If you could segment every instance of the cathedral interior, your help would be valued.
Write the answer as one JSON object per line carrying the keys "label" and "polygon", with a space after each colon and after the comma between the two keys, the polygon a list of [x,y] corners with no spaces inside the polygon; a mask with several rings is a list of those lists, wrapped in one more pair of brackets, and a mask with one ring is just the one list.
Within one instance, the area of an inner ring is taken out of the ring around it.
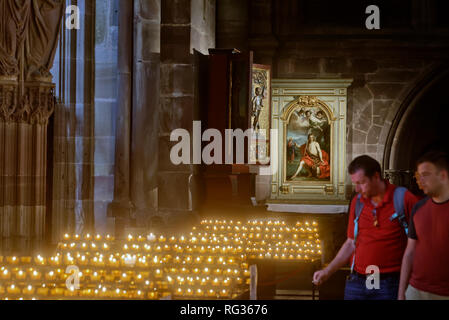
{"label": "cathedral interior", "polygon": [[[256,290],[259,299],[341,299],[345,269],[318,292],[310,281],[313,270],[330,261],[346,239],[347,209],[353,190],[346,168],[352,159],[365,153],[380,162],[386,179],[420,193],[413,178],[417,157],[431,149],[449,150],[449,135],[445,124],[449,117],[449,37],[448,2],[442,0],[376,1],[380,14],[380,28],[367,28],[369,1],[281,0],[38,0],[25,1],[0,0],[0,297],[32,299],[250,299],[250,265],[257,264],[260,288]],[[174,164],[172,152],[178,141],[171,138],[174,130],[183,128],[193,139],[195,123],[222,133],[227,129],[279,129],[278,137],[270,137],[271,166],[262,163],[248,164],[248,151],[243,162],[204,164],[205,139],[195,146],[203,150],[203,161]],[[289,136],[292,144],[320,146],[327,158],[307,174],[299,166],[298,151],[289,151]],[[65,287],[70,264],[81,270],[80,289]],[[264,83],[255,92],[253,83]]]}

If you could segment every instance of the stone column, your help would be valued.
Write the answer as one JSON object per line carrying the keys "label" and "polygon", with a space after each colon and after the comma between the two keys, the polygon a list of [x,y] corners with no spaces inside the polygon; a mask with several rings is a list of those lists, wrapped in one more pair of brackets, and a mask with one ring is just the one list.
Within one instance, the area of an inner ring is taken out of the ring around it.
{"label": "stone column", "polygon": [[196,196],[195,184],[196,174],[194,165],[173,165],[170,159],[170,149],[176,143],[170,142],[170,134],[174,129],[181,128],[186,129],[192,135],[192,125],[194,118],[194,72],[193,59],[190,51],[191,47],[191,0],[183,0],[179,1],[161,1],[161,64],[160,68],[161,100],[161,116],[159,138],[159,164],[158,187],[158,203],[159,213],[163,218],[167,225],[174,226],[181,222],[186,223],[188,219],[194,212],[194,200]]}
{"label": "stone column", "polygon": [[0,219],[1,229],[0,234],[4,237],[18,237],[22,239],[43,238],[45,229],[46,181],[46,168],[47,128],[48,120],[54,109],[55,104],[54,91],[54,84],[44,81],[33,81],[25,82],[24,86],[25,90],[22,99],[18,95],[20,83],[16,81],[5,81],[0,78],[0,102],[1,114],[0,119],[1,189]]}
{"label": "stone column", "polygon": [[133,95],[131,145],[131,180],[130,189],[131,201],[134,207],[133,216],[137,227],[142,228],[148,227],[151,219],[157,213],[157,189],[158,149],[159,116],[160,102],[159,98],[160,82],[160,40],[161,0],[136,0],[134,10],[135,21],[134,32]]}
{"label": "stone column", "polygon": [[0,166],[0,200],[0,237],[7,238],[16,237],[25,241],[33,238],[42,239],[45,234],[46,182],[47,124],[55,106],[54,86],[50,72],[58,40],[64,8],[62,2],[56,3],[50,7],[44,6],[44,0],[34,0],[30,6],[30,2],[5,1],[0,8]]}
{"label": "stone column", "polygon": [[217,6],[217,21],[216,36],[217,48],[236,48],[242,52],[248,51],[249,23],[249,11],[250,1],[231,0],[219,0],[216,2]]}
{"label": "stone column", "polygon": [[118,86],[119,90],[118,99],[116,125],[116,137],[114,181],[114,199],[108,209],[108,215],[115,218],[115,229],[116,237],[123,236],[124,229],[129,222],[132,215],[132,210],[133,206],[130,197],[130,161],[131,139],[132,92],[132,88],[133,70],[132,66],[133,58],[133,20],[134,0],[120,0],[119,7],[119,32],[118,41],[119,45],[118,60]]}

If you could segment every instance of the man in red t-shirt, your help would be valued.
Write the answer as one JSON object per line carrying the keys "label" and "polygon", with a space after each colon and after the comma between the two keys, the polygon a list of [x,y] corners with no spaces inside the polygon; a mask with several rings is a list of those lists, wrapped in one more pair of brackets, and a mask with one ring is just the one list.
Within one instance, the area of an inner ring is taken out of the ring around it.
{"label": "man in red t-shirt", "polygon": [[[364,155],[353,160],[349,166],[349,173],[357,193],[361,195],[360,201],[363,205],[358,221],[358,233],[355,241],[354,230],[355,209],[358,195],[351,201],[347,234],[347,239],[332,262],[325,269],[315,272],[312,280],[317,286],[327,280],[333,273],[346,264],[349,260],[354,262],[354,268],[346,283],[345,292],[345,299],[351,300],[355,299],[370,300],[381,299],[386,300],[397,299],[401,261],[407,242],[405,230],[396,219],[391,219],[395,212],[393,195],[396,187],[387,181],[382,179],[380,164],[374,159]],[[380,275],[380,285],[378,289],[367,288],[367,274],[371,274],[372,266],[378,267]],[[410,216],[411,210],[418,200],[412,193],[406,191],[403,199],[406,219]]]}
{"label": "man in red t-shirt", "polygon": [[438,152],[430,152],[421,157],[418,161],[418,174],[421,187],[428,197],[420,201],[413,209],[410,221],[407,247],[402,261],[401,276],[398,297],[401,300],[405,299],[410,300],[449,299],[449,179],[449,157],[446,153]]}

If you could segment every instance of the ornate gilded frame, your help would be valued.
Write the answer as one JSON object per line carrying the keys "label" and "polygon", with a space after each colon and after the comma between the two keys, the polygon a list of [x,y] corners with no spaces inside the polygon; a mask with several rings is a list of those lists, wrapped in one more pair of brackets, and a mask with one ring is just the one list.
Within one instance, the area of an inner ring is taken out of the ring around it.
{"label": "ornate gilded frame", "polygon": [[[270,203],[311,204],[339,204],[345,202],[345,187],[347,178],[346,169],[346,123],[347,101],[347,87],[352,83],[352,79],[312,79],[308,80],[286,79],[272,79],[272,128],[278,130],[277,145],[277,169],[272,176]],[[325,112],[330,126],[330,179],[323,181],[297,181],[287,180],[286,156],[287,142],[287,126],[294,111],[300,107],[305,108],[318,107]]]}

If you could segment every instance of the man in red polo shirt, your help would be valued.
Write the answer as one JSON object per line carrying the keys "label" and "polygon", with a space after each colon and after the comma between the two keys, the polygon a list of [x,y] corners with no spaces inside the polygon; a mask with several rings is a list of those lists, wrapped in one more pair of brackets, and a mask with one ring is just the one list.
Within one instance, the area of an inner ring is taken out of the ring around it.
{"label": "man in red polo shirt", "polygon": [[438,152],[430,152],[421,157],[418,161],[418,169],[419,181],[423,190],[428,196],[416,205],[411,214],[408,244],[403,258],[398,298],[410,300],[424,300],[449,299],[449,179],[449,157],[446,153]]}
{"label": "man in red polo shirt", "polygon": [[[347,234],[347,239],[332,262],[324,269],[314,273],[313,282],[318,285],[324,282],[335,272],[350,260],[353,264],[353,270],[347,280],[345,290],[345,299],[350,300],[358,299],[365,300],[384,300],[397,299],[399,283],[399,274],[402,258],[407,242],[407,237],[404,229],[396,219],[391,219],[395,212],[393,195],[396,187],[382,178],[380,165],[374,158],[364,155],[353,160],[348,169],[356,191],[361,196],[357,201],[358,195],[351,201]],[[412,193],[406,190],[403,200],[405,215],[408,222],[412,208],[418,200]],[[380,284],[378,288],[367,287],[367,274],[371,274],[370,266],[378,267],[380,274]],[[356,241],[354,235],[356,204],[358,200],[363,206],[358,221],[358,229]]]}

